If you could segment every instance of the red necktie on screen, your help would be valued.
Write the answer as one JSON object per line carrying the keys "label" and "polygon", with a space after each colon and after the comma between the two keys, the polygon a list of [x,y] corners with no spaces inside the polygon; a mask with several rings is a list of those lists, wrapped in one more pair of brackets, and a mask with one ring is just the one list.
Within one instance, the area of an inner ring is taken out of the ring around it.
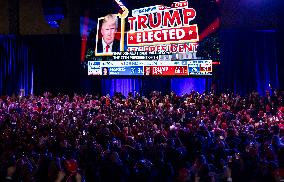
{"label": "red necktie on screen", "polygon": [[110,46],[111,45],[107,45],[106,48],[106,52],[109,52]]}

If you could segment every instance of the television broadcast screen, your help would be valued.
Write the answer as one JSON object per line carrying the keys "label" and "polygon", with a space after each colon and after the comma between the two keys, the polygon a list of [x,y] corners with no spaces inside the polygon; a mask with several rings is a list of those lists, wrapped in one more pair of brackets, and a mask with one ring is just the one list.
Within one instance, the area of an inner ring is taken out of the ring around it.
{"label": "television broadcast screen", "polygon": [[138,1],[131,4],[129,0],[110,0],[102,1],[97,5],[90,3],[85,6],[81,20],[82,49],[81,58],[82,62],[87,62],[88,68],[88,75],[104,75],[119,76],[123,75],[136,76],[171,76],[212,75],[212,65],[219,62],[219,54],[220,56],[218,31],[219,27],[219,15],[218,0],[170,1],[161,1],[163,4],[156,1]]}

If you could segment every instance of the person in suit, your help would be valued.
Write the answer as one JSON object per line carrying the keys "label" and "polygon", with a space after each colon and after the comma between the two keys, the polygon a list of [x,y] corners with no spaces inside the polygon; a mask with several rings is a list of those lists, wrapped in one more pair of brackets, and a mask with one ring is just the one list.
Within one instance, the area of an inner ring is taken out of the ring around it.
{"label": "person in suit", "polygon": [[109,53],[116,52],[120,51],[120,41],[115,39],[115,35],[117,32],[118,24],[118,20],[117,15],[113,14],[108,14],[110,15],[105,16],[102,22],[102,25],[100,30],[102,37],[103,38],[98,39],[97,44],[97,53]]}

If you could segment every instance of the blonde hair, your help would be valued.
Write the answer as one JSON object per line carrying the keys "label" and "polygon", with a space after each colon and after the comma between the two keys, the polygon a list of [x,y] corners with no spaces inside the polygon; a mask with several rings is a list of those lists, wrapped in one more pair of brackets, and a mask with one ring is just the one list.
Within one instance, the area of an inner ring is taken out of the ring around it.
{"label": "blonde hair", "polygon": [[118,19],[116,14],[109,14],[105,16],[102,23],[102,27],[105,23],[108,23],[115,24],[116,30],[118,27]]}

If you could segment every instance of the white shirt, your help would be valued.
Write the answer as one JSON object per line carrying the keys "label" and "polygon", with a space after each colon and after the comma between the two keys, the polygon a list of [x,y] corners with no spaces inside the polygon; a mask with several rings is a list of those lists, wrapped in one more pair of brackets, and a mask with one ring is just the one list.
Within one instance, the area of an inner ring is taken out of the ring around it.
{"label": "white shirt", "polygon": [[107,43],[105,42],[103,38],[102,38],[103,52],[104,53],[110,53],[112,52],[112,48],[113,42],[110,44],[108,45],[110,46],[108,50],[108,52],[106,50]]}

